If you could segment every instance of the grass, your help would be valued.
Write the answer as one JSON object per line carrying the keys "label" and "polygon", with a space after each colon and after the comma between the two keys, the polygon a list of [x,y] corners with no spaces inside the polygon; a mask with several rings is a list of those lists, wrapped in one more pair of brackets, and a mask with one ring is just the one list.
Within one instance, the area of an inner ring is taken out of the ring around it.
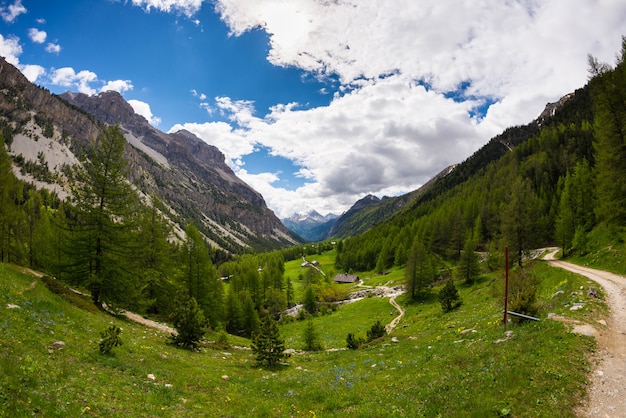
{"label": "grass", "polygon": [[[435,297],[436,287],[423,303],[410,302],[405,295],[398,298],[407,313],[392,335],[398,340],[394,343],[389,336],[356,350],[329,351],[291,355],[284,367],[271,371],[255,368],[251,350],[236,348],[218,348],[206,344],[200,352],[189,352],[167,345],[165,334],[98,312],[89,312],[50,292],[40,280],[0,263],[0,417],[43,416],[116,416],[219,417],[270,416],[274,417],[467,416],[574,416],[574,407],[583,399],[589,365],[587,357],[594,348],[594,339],[570,333],[566,324],[550,320],[511,326],[515,337],[496,345],[503,335],[500,292],[502,277],[485,277],[472,287],[458,285],[464,305],[445,315]],[[344,347],[347,331],[362,335],[378,319],[387,324],[396,314],[386,299],[370,298],[346,305],[333,314],[313,319],[326,347]],[[590,323],[604,314],[602,301],[590,300],[583,310],[569,313],[566,303],[585,296],[579,289],[588,285],[587,280],[540,263],[535,267],[543,279],[540,291],[543,319],[550,312],[571,315]],[[105,356],[98,351],[99,333],[112,324],[122,327],[123,345]],[[304,321],[280,326],[288,348],[300,349]],[[229,337],[231,343],[243,346],[246,340]],[[54,341],[64,341],[63,348],[54,347]],[[557,289],[565,291],[552,298]]]}
{"label": "grass", "polygon": [[584,255],[576,254],[569,259],[578,264],[610,271],[617,274],[626,275],[626,247],[624,240],[626,237],[626,232],[623,228],[605,224],[601,224],[589,233],[588,240],[587,250]]}

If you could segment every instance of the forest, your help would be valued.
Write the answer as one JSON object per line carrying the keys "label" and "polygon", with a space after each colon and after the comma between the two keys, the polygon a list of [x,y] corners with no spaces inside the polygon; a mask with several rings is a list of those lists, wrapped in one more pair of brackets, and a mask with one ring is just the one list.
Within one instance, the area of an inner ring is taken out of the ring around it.
{"label": "forest", "polygon": [[[562,246],[565,255],[585,252],[589,232],[599,224],[608,225],[616,236],[622,236],[626,215],[626,38],[615,67],[589,58],[590,82],[578,91],[552,116],[535,127],[514,127],[495,138],[427,192],[400,210],[392,219],[360,235],[337,241],[335,272],[372,271],[382,274],[395,266],[404,268],[409,293],[416,299],[435,281],[459,276],[470,283],[476,274],[477,254],[485,258],[490,269],[501,268],[503,247],[509,247],[512,264],[521,264],[529,250],[546,245]],[[0,149],[0,262],[32,267],[89,292],[95,305],[170,318],[182,301],[194,299],[212,329],[224,329],[229,333],[249,337],[259,329],[263,316],[277,316],[295,302],[292,280],[300,279],[305,284],[304,298],[313,302],[310,308],[345,297],[331,279],[312,272],[302,277],[285,277],[284,263],[333,247],[330,242],[259,254],[229,254],[210,245],[192,223],[186,227],[184,239],[176,239],[171,227],[159,214],[160,201],[145,202],[129,182],[126,163],[122,156],[125,139],[118,126],[109,126],[84,157],[82,166],[71,171],[73,189],[70,199],[63,200],[51,192],[17,180],[12,171],[13,162],[4,145]],[[3,142],[9,128],[3,127]],[[514,145],[510,152],[503,142]]]}

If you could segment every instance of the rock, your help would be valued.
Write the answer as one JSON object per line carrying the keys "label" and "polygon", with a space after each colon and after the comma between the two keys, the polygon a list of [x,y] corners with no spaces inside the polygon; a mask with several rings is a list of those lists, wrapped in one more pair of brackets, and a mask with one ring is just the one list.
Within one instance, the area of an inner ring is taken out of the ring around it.
{"label": "rock", "polygon": [[149,374],[148,373],[147,378],[154,381],[156,379],[154,374]]}
{"label": "rock", "polygon": [[497,344],[504,342],[512,338],[513,336],[513,331],[509,330],[508,329],[505,333],[505,337],[501,339],[496,340],[494,343]]}
{"label": "rock", "polygon": [[229,376],[227,375],[222,375],[221,378],[222,380],[227,381],[229,380]]}
{"label": "rock", "polygon": [[13,304],[8,304],[7,307],[7,309],[21,309],[21,306]]}
{"label": "rock", "polygon": [[592,286],[590,286],[587,293],[589,297],[599,298],[599,295],[596,289]]}
{"label": "rock", "polygon": [[557,296],[566,293],[562,290],[558,290],[558,291],[554,293],[551,297],[551,299],[555,298]]}
{"label": "rock", "polygon": [[65,342],[61,341],[56,341],[51,344],[52,349],[53,348],[59,350],[63,349],[65,346]]}
{"label": "rock", "polygon": [[607,326],[607,322],[603,319],[599,320],[597,322],[602,325],[605,326]]}
{"label": "rock", "polygon": [[392,343],[398,343],[399,341],[397,337],[392,337],[391,340]]}
{"label": "rock", "polygon": [[576,334],[583,335],[591,337],[595,336],[596,331],[591,325],[585,324],[581,324],[583,325],[578,325],[573,328],[571,332]]}
{"label": "rock", "polygon": [[460,332],[461,335],[468,333],[474,333],[477,331],[473,328],[469,328],[471,329],[465,329]]}
{"label": "rock", "polygon": [[572,307],[571,306],[570,311],[576,311],[584,308],[584,304],[580,303],[574,303]]}

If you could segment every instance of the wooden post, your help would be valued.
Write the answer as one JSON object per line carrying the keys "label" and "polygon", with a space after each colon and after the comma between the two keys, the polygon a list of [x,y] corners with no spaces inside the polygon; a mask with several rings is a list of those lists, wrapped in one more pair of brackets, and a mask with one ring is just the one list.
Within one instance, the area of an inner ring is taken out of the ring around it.
{"label": "wooden post", "polygon": [[503,318],[504,330],[506,333],[507,325],[508,300],[509,271],[509,264],[508,249],[508,245],[505,249],[505,285],[504,308],[504,316]]}

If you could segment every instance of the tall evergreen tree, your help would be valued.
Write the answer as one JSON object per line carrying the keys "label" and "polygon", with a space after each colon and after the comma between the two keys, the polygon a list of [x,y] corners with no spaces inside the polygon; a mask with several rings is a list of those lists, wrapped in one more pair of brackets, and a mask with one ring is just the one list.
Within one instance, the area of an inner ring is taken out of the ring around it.
{"label": "tall evergreen tree", "polygon": [[424,246],[421,240],[416,236],[410,249],[407,258],[405,273],[405,278],[410,295],[414,299],[418,298],[422,293],[432,282],[434,278],[434,270],[432,257]]}
{"label": "tall evergreen tree", "polygon": [[186,229],[186,233],[187,237],[184,245],[183,256],[184,261],[183,274],[183,281],[190,296],[195,298],[211,326],[217,327],[222,320],[223,316],[223,285],[218,276],[217,271],[211,262],[207,248],[203,240],[201,235],[194,225],[190,224]]}
{"label": "tall evergreen tree", "polygon": [[284,340],[281,338],[277,322],[273,319],[271,315],[266,315],[262,320],[259,333],[253,338],[252,347],[252,351],[256,358],[257,365],[262,367],[273,368],[279,365],[280,361],[286,358]]}
{"label": "tall evergreen tree", "polygon": [[476,253],[476,243],[472,235],[468,235],[465,241],[464,247],[460,257],[458,268],[458,276],[464,280],[466,284],[472,284],[480,274],[480,268],[478,256]]}
{"label": "tall evergreen tree", "polygon": [[511,251],[511,262],[516,263],[521,266],[524,252],[528,251],[535,243],[536,235],[535,221],[538,217],[535,208],[535,202],[536,196],[531,187],[530,181],[519,176],[511,184],[509,199],[502,212],[502,230],[504,242],[508,245]]}
{"label": "tall evergreen tree", "polygon": [[126,142],[119,126],[106,127],[89,154],[89,158],[84,160],[82,168],[77,171],[77,180],[72,195],[72,201],[77,211],[71,225],[73,243],[69,249],[69,254],[72,261],[70,278],[85,285],[90,290],[94,303],[99,306],[104,302],[110,305],[120,305],[124,307],[134,307],[141,298],[141,284],[137,276],[131,273],[128,268],[132,254],[130,243],[134,225],[138,197],[127,179],[127,163],[123,155]]}
{"label": "tall evergreen tree", "polygon": [[590,56],[590,70],[595,79],[591,80],[594,113],[595,155],[597,178],[598,203],[597,212],[600,218],[607,221],[616,220],[620,222],[626,220],[626,154],[626,37],[622,37],[622,50],[615,69],[611,71],[608,66],[600,64]]}

